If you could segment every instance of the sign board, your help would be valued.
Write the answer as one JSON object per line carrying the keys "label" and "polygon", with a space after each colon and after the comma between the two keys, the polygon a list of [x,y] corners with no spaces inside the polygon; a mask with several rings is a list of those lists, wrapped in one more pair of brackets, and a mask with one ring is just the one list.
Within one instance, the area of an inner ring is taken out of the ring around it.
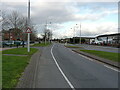
{"label": "sign board", "polygon": [[31,28],[27,27],[29,28],[27,28],[25,33],[32,33]]}

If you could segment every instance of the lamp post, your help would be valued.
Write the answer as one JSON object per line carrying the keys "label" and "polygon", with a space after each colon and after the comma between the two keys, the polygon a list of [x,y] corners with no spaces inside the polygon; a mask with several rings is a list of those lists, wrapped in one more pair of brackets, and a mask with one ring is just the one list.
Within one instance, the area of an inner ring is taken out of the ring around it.
{"label": "lamp post", "polygon": [[[28,2],[28,28],[30,25],[30,0]],[[28,33],[28,52],[30,52],[30,33]]]}
{"label": "lamp post", "polygon": [[[50,44],[52,40],[52,29],[50,27]],[[51,27],[52,26],[52,22],[50,22]]]}
{"label": "lamp post", "polygon": [[81,22],[80,24],[80,45],[81,43]]}
{"label": "lamp post", "polygon": [[[74,31],[73,39],[73,43],[75,43],[75,29],[77,25],[76,23],[76,26],[73,27]],[[72,29],[72,28],[71,27],[71,29]]]}
{"label": "lamp post", "polygon": [[[81,45],[81,22],[80,25],[80,35],[79,42]],[[77,25],[77,24],[76,23],[76,25]]]}

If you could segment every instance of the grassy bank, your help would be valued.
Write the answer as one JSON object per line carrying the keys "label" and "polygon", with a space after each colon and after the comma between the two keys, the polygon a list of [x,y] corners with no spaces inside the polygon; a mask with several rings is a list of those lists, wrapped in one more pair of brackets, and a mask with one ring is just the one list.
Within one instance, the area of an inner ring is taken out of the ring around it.
{"label": "grassy bank", "polygon": [[38,50],[34,48],[30,48],[30,52],[28,54],[27,49],[28,48],[13,48],[15,49],[5,50],[1,53],[4,54],[14,54],[27,55],[31,55],[37,51]]}
{"label": "grassy bank", "polygon": [[47,43],[49,42],[45,43],[37,43],[31,46],[34,47],[43,47],[51,45],[51,43]]}
{"label": "grassy bank", "polygon": [[79,50],[90,54],[91,54],[101,57],[107,59],[117,62],[120,62],[119,58],[118,60],[118,55],[120,55],[120,53],[118,54],[119,53],[107,52],[103,51],[89,50]]}
{"label": "grassy bank", "polygon": [[72,48],[80,48],[82,47],[75,46],[71,46],[65,45],[65,47]]}
{"label": "grassy bank", "polygon": [[2,86],[2,54],[0,50],[0,90]]}
{"label": "grassy bank", "polygon": [[16,86],[18,82],[20,77],[21,77],[22,73],[29,62],[30,59],[32,54],[33,54],[38,50],[34,48],[31,48],[31,52],[29,53],[28,53],[26,48],[15,48],[17,49],[12,49],[3,51],[4,54],[14,54],[25,55],[29,55],[27,56],[11,56],[3,55],[2,58],[2,87],[5,88],[12,88],[16,87]]}

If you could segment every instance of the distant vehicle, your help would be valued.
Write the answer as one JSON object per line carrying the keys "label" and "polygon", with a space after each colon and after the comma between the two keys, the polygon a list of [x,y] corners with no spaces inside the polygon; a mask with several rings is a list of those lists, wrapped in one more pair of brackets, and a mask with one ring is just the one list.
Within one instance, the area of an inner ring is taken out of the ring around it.
{"label": "distant vehicle", "polygon": [[3,47],[6,46],[10,46],[14,44],[14,41],[2,41],[2,45]]}
{"label": "distant vehicle", "polygon": [[30,41],[30,43],[36,43],[34,41]]}
{"label": "distant vehicle", "polygon": [[102,44],[104,42],[102,41],[99,41],[95,42],[95,44]]}
{"label": "distant vehicle", "polygon": [[13,45],[14,43],[14,41],[4,41],[2,42],[8,45]]}
{"label": "distant vehicle", "polygon": [[[23,41],[21,41],[20,45],[23,45]],[[26,43],[28,42],[24,41],[24,45],[28,44]]]}

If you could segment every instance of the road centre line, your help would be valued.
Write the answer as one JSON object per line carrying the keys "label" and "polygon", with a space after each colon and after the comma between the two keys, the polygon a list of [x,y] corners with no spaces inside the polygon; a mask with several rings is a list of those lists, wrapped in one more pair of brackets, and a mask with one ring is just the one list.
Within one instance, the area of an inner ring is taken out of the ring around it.
{"label": "road centre line", "polygon": [[62,70],[57,62],[57,61],[54,56],[52,51],[53,51],[54,44],[51,49],[51,54],[55,63],[57,66],[59,70],[63,76],[65,80],[66,80],[68,84],[72,89],[73,90],[75,90],[74,86],[72,84],[68,79]]}

